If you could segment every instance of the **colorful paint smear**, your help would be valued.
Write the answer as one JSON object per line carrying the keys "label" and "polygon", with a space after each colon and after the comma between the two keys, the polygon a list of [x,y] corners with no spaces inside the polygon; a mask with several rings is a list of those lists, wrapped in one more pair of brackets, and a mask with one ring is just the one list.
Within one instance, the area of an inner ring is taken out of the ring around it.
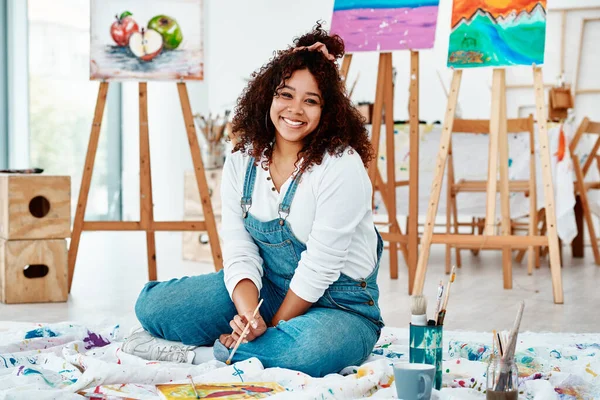
{"label": "colorful paint smear", "polygon": [[437,20],[439,0],[335,0],[331,28],[331,32],[340,35],[344,41],[347,52],[365,52],[370,51],[387,52],[396,50],[433,48]]}
{"label": "colorful paint smear", "polygon": [[542,65],[544,61],[546,26],[546,0],[453,0],[452,27],[450,36],[447,65],[455,68],[521,65]]}
{"label": "colorful paint smear", "polygon": [[286,391],[283,387],[276,383],[272,382],[248,382],[250,383],[200,384],[194,385],[199,397],[197,397],[191,384],[169,384],[157,385],[158,392],[167,400],[194,399],[229,399],[233,400],[242,399],[262,399]]}

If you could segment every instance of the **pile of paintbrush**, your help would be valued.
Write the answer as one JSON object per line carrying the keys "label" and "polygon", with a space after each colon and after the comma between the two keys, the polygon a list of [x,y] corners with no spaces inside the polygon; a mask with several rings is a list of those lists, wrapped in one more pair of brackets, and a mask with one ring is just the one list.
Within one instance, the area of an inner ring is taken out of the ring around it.
{"label": "pile of paintbrush", "polygon": [[441,280],[438,289],[436,306],[433,317],[432,319],[427,320],[427,299],[423,294],[419,294],[411,296],[411,324],[423,326],[434,326],[443,325],[446,314],[451,284],[456,280],[456,266],[453,266],[448,284],[445,289],[442,281]]}
{"label": "pile of paintbrush", "polygon": [[225,131],[230,113],[230,110],[226,110],[223,116],[217,114],[214,118],[210,112],[207,118],[203,115],[199,114],[194,114],[194,119],[198,127],[203,134],[206,141],[209,145],[220,142],[225,138]]}
{"label": "pile of paintbrush", "polygon": [[[509,335],[508,340],[503,342],[499,334],[497,335],[498,343],[499,353],[502,360],[501,365],[501,371],[497,382],[494,391],[498,391],[501,392],[506,390],[513,385],[510,365],[515,353],[517,340],[525,304],[524,301],[521,301],[512,329]],[[494,334],[494,344],[496,341],[496,334]]]}

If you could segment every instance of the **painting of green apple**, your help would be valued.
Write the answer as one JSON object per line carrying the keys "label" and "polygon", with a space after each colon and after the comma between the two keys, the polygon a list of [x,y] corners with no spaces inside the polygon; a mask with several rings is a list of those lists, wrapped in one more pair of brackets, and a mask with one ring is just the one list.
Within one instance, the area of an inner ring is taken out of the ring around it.
{"label": "painting of green apple", "polygon": [[203,80],[204,73],[203,24],[203,5],[201,0],[91,0],[90,79],[95,80],[118,81],[132,80],[136,81]]}

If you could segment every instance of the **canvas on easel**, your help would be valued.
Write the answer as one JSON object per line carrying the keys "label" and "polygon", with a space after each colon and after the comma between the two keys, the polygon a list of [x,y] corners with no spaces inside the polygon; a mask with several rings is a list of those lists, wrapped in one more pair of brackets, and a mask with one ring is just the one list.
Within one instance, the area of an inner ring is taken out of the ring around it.
{"label": "canvas on easel", "polygon": [[[492,66],[531,65],[533,73],[537,120],[547,225],[547,236],[534,235],[520,236],[512,235],[509,202],[508,155],[506,98],[506,72],[504,68],[494,68],[492,78],[492,102],[489,135],[490,140],[487,185],[486,221],[482,235],[448,234],[433,234],[433,230],[444,173],[450,150],[455,114],[463,69],[454,70],[437,160],[436,173],[432,186],[414,285],[416,293],[422,294],[431,243],[447,244],[476,249],[502,249],[504,289],[512,288],[511,250],[515,249],[548,246],[549,250],[554,302],[558,304],[563,304],[563,294],[553,186],[551,174],[542,71],[539,65],[543,63],[546,24],[546,0],[523,0],[512,2],[497,0],[454,0],[448,59],[448,66],[455,68],[467,68]],[[499,187],[501,202],[501,235],[495,235],[496,203],[496,193]]]}
{"label": "canvas on easel", "polygon": [[[377,157],[379,151],[380,133],[383,113],[385,116],[386,136],[386,181],[384,181],[375,160],[368,169],[374,192],[380,190],[388,215],[389,232],[381,232],[382,238],[389,243],[390,259],[390,276],[395,280],[398,276],[398,247],[401,250],[408,267],[409,284],[408,291],[412,294],[412,285],[417,262],[418,246],[418,170],[419,138],[419,55],[418,50],[433,48],[437,21],[439,0],[416,1],[412,0],[335,0],[330,33],[339,34],[345,42],[346,53],[341,68],[341,75],[344,80],[348,75],[353,53],[362,52],[379,52],[379,59],[375,101],[373,108],[371,141]],[[394,119],[393,115],[394,101],[394,85],[392,55],[393,50],[410,50],[410,82],[409,105],[410,131],[410,164],[408,181],[396,181],[395,172]],[[407,234],[403,234],[396,216],[396,187],[409,185],[409,209]]]}
{"label": "canvas on easel", "polygon": [[[204,231],[208,233],[215,269],[220,270],[223,266],[221,250],[207,182],[185,80],[203,80],[202,39],[201,31],[202,11],[202,0],[176,0],[167,2],[156,0],[129,0],[109,1],[91,0],[91,40],[90,79],[101,81],[95,110],[72,232],[68,256],[69,277],[68,288],[71,289],[80,239],[82,231],[146,231],[149,280],[157,280],[155,231]],[[106,100],[109,81],[135,80],[139,82],[140,182],[140,221],[84,221],[85,213]],[[148,80],[172,81],[176,82],[204,216],[202,221],[154,221],[148,117]]]}

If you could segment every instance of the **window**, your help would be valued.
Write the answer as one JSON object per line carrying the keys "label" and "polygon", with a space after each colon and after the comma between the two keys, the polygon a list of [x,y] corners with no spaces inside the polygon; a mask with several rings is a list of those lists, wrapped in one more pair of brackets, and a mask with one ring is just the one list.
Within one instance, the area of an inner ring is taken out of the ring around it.
{"label": "window", "polygon": [[7,86],[7,59],[8,61],[7,52],[7,5],[6,0],[0,0],[0,168],[8,168],[8,102],[7,95],[8,91]]}
{"label": "window", "polygon": [[[90,14],[90,2],[78,0],[27,0],[29,91],[29,156],[31,167],[43,168],[47,173],[70,175],[73,217],[76,209],[83,170],[99,86],[99,82],[89,80]],[[121,84],[111,82],[105,108],[85,218],[87,220],[116,220],[121,218]]]}

